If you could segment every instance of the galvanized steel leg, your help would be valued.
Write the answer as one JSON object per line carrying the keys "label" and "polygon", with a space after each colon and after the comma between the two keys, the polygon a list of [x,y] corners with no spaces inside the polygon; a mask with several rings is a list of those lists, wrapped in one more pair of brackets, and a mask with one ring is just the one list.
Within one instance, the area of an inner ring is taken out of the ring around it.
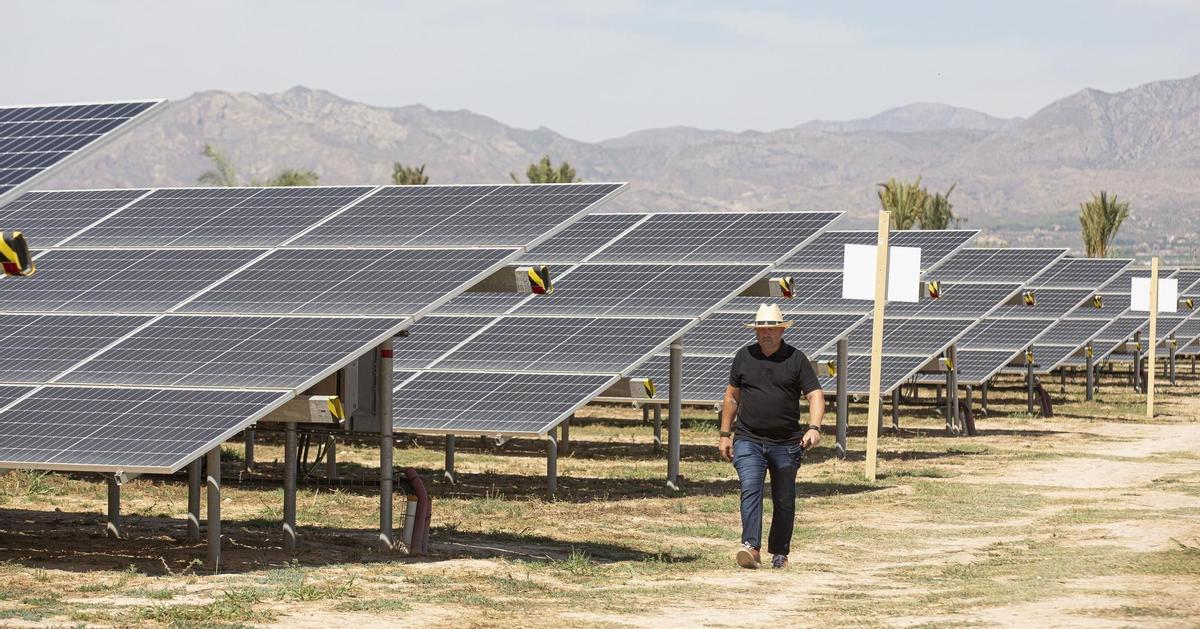
{"label": "galvanized steel leg", "polygon": [[295,422],[285,422],[284,480],[284,501],[283,518],[284,548],[289,551],[295,551],[297,542],[296,521],[297,475],[298,475],[297,466],[298,444]]}
{"label": "galvanized steel leg", "polygon": [[116,475],[110,474],[105,477],[107,486],[108,510],[106,529],[106,534],[117,539],[122,539],[120,509],[120,495],[121,487]]}
{"label": "galvanized steel leg", "polygon": [[662,408],[661,404],[655,404],[653,407],[653,429],[654,449],[656,453],[662,449],[662,419],[661,421]]}
{"label": "galvanized steel leg", "polygon": [[221,453],[219,445],[208,452],[206,464],[207,506],[207,531],[208,561],[210,569],[215,573],[219,572],[221,555],[221,495],[220,487],[221,465]]}
{"label": "galvanized steel leg", "polygon": [[327,438],[326,451],[326,477],[330,479],[337,479],[337,443],[334,434],[329,434]]}
{"label": "galvanized steel leg", "polygon": [[1094,401],[1095,387],[1095,369],[1094,358],[1091,343],[1086,347],[1086,370],[1085,393],[1085,401]]}
{"label": "galvanized steel leg", "polygon": [[1140,348],[1141,340],[1141,332],[1139,331],[1134,334],[1135,346],[1135,352],[1133,374],[1133,385],[1136,392],[1142,392],[1141,373],[1141,361],[1142,353]]}
{"label": "galvanized steel leg", "polygon": [[377,389],[379,397],[377,406],[380,425],[380,523],[379,546],[385,553],[395,548],[393,525],[394,448],[392,406],[393,366],[393,341],[389,339],[380,344],[377,377]]}
{"label": "galvanized steel leg", "polygon": [[1026,360],[1027,412],[1029,415],[1033,415],[1034,411],[1034,385],[1033,363]]}
{"label": "galvanized steel leg", "polygon": [[683,346],[680,338],[671,343],[670,352],[668,433],[669,442],[668,463],[668,486],[673,489],[679,489],[679,479],[681,444],[681,394]]}
{"label": "galvanized steel leg", "polygon": [[551,497],[555,496],[557,489],[557,471],[558,445],[554,433],[547,434],[547,488],[548,492]]}
{"label": "galvanized steel leg", "polygon": [[989,382],[984,382],[981,387],[981,409],[986,415],[987,411],[988,401],[988,396]]}
{"label": "galvanized steel leg", "polygon": [[188,508],[187,521],[188,539],[192,541],[200,541],[201,472],[202,461],[199,457],[188,464]]}
{"label": "galvanized steel leg", "polygon": [[959,395],[958,387],[957,356],[956,346],[952,345],[946,351],[947,356],[950,360],[951,367],[947,373],[947,386],[948,416],[956,434],[963,434],[965,430],[964,422],[960,416],[958,407]]}
{"label": "galvanized steel leg", "polygon": [[648,425],[649,415],[650,409],[648,404],[643,404],[641,407],[642,421],[641,425],[644,426]]}
{"label": "galvanized steel leg", "polygon": [[255,429],[252,427],[247,427],[244,431],[243,435],[244,439],[244,457],[243,466],[245,471],[250,472],[254,466],[255,454]]}
{"label": "galvanized steel leg", "polygon": [[455,481],[455,456],[456,440],[455,435],[446,435],[444,467],[444,479],[448,482],[453,484]]}
{"label": "galvanized steel leg", "polygon": [[837,342],[836,373],[836,410],[837,414],[836,421],[836,448],[838,458],[845,459],[847,454],[848,412],[848,337],[842,337]]}
{"label": "galvanized steel leg", "polygon": [[891,396],[891,411],[892,429],[898,432],[900,428],[899,422],[900,420],[900,415],[899,408],[901,396],[899,388],[893,390]]}
{"label": "galvanized steel leg", "polygon": [[570,440],[569,435],[570,423],[575,415],[571,415],[565,420],[560,425],[561,434],[560,441],[559,440],[561,450],[564,454],[568,453],[570,449]]}
{"label": "galvanized steel leg", "polygon": [[1176,349],[1173,340],[1168,346],[1168,357],[1169,381],[1171,385],[1176,385]]}

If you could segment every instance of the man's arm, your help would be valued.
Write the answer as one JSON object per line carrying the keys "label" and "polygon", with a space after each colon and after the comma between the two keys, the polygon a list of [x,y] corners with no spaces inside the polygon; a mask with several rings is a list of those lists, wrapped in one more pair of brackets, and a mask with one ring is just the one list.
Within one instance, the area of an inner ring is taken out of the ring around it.
{"label": "man's arm", "polygon": [[719,439],[719,453],[727,460],[732,460],[732,436],[724,436],[732,432],[733,424],[740,401],[741,389],[730,384],[727,388],[723,398],[720,426],[719,430],[723,434]]}
{"label": "man's arm", "polygon": [[821,437],[820,429],[825,411],[825,401],[823,391],[819,388],[809,392],[806,396],[809,404],[809,408],[810,420],[809,424],[810,428],[806,432],[802,440],[802,444],[805,449],[809,449],[819,444]]}

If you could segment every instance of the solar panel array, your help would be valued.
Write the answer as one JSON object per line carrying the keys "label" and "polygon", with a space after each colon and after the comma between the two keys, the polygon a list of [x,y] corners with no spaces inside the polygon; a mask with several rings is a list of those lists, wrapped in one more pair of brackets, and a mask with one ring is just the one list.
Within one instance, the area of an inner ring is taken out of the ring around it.
{"label": "solar panel array", "polygon": [[[1039,366],[1038,373],[1047,373],[1051,370],[1069,366],[1080,368],[1086,367],[1087,362],[1086,347],[1091,344],[1094,364],[1119,357],[1113,354],[1132,339],[1135,333],[1149,328],[1146,314],[1136,314],[1130,311],[1131,282],[1134,277],[1150,277],[1150,269],[1143,267],[1127,267],[1102,286],[1095,303],[1082,305],[1066,317],[1067,322],[1083,319],[1101,319],[1107,324],[1089,338],[1076,346],[1076,350],[1055,363]],[[1179,273],[1178,269],[1160,269],[1160,278],[1173,278]]]}
{"label": "solar panel array", "polygon": [[59,167],[67,160],[95,147],[132,126],[134,122],[146,118],[151,110],[158,108],[164,100],[60,105],[0,107],[0,202],[26,188],[54,168]]}
{"label": "solar panel array", "polygon": [[[425,363],[405,362],[406,372],[398,375],[393,408],[394,426],[397,431],[444,434],[541,435],[655,354],[766,273],[770,264],[787,256],[827,227],[840,212],[706,212],[628,215],[594,214],[532,248],[522,259],[534,265],[557,260],[571,263],[564,269],[554,271],[554,293],[522,297],[495,293],[465,293],[445,304],[421,323],[431,338],[424,342],[418,333],[397,343],[397,355],[405,354],[410,344]],[[449,346],[452,329],[474,330],[434,358],[432,348]]]}
{"label": "solar panel array", "polygon": [[[107,191],[36,192],[15,200],[22,212],[45,211],[54,236],[42,240],[37,275],[0,283],[0,332],[27,368],[0,371],[0,384],[35,384],[0,408],[0,426],[9,426],[12,438],[0,452],[0,467],[170,472],[397,333],[453,295],[499,269],[529,245],[562,228],[620,189],[622,184],[553,184],[549,185],[386,187],[237,188],[148,190],[122,195]],[[44,412],[47,421],[17,427]]]}
{"label": "solar panel array", "polygon": [[[683,396],[687,401],[719,402],[727,385],[729,360],[735,352],[755,340],[753,332],[744,326],[761,303],[777,303],[788,318],[798,323],[785,333],[785,340],[819,363],[828,362],[838,337],[851,336],[850,394],[866,392],[865,376],[856,375],[857,357],[869,351],[869,320],[870,302],[842,299],[842,272],[845,244],[874,244],[878,234],[873,231],[827,231],[778,264],[775,274],[791,276],[797,294],[792,298],[737,297],[721,307],[720,311],[690,332],[684,340]],[[899,385],[968,327],[980,306],[971,290],[954,290],[944,300],[921,302],[888,317],[884,359],[885,393]],[[896,231],[889,235],[891,245],[922,247],[922,270],[935,269],[978,234],[970,230],[916,231]],[[661,380],[667,375],[667,358],[660,355],[637,370],[636,375]],[[983,308],[988,311],[1015,289],[1015,285],[1000,298]],[[834,379],[826,378],[826,390],[836,389]],[[828,375],[828,368],[818,374]]]}

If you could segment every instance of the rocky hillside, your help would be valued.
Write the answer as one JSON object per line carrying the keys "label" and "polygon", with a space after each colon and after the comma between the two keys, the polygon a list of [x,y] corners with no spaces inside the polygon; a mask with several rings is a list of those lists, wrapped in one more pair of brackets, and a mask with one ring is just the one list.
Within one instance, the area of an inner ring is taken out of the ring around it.
{"label": "rocky hillside", "polygon": [[1116,93],[1084,90],[1050,104],[1027,119],[998,119],[976,111],[935,104],[908,105],[856,122],[813,122],[770,132],[732,132],[678,127],[646,130],[598,143],[578,142],[547,129],[521,130],[468,111],[436,111],[420,105],[385,109],[343,99],[327,92],[298,87],[281,94],[202,92],[172,104],[165,112],[48,182],[45,187],[190,186],[209,165],[199,152],[209,142],[226,152],[247,181],[290,167],[312,168],[325,183],[388,183],[392,162],[424,163],[434,183],[501,182],[545,153],[571,162],[586,180],[628,180],[634,185],[611,206],[621,210],[736,208],[838,208],[851,213],[851,224],[865,225],[876,204],[874,185],[891,177],[922,177],[939,190],[957,182],[953,197],[958,215],[1010,242],[1078,245],[1076,209],[1092,190],[1107,189],[1131,200],[1135,213],[1118,244],[1123,253],[1138,253],[1146,241],[1186,262],[1200,240],[1200,77],[1157,82]]}

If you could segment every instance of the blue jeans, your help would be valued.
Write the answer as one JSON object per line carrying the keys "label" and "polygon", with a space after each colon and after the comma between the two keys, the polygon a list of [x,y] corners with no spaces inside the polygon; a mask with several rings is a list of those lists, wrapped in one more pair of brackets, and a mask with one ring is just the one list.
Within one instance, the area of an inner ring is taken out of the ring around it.
{"label": "blue jeans", "polygon": [[746,439],[735,439],[733,446],[733,464],[738,474],[741,487],[742,542],[758,550],[761,546],[763,484],[768,471],[770,475],[773,512],[768,541],[768,553],[788,555],[795,521],[795,483],[797,473],[804,456],[804,450],[800,443],[785,444],[760,443]]}

